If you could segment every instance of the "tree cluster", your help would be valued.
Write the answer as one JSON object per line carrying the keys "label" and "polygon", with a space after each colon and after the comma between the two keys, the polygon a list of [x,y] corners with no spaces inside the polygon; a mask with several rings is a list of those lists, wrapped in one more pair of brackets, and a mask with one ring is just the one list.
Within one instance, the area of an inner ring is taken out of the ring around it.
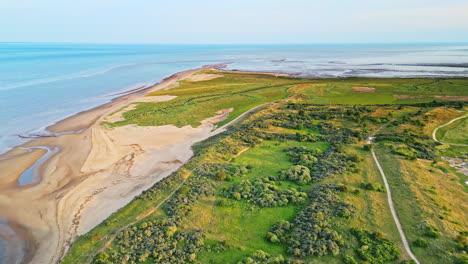
{"label": "tree cluster", "polygon": [[178,231],[177,226],[180,220],[176,217],[167,217],[163,219],[143,223],[138,226],[129,227],[119,233],[117,237],[114,241],[114,247],[110,250],[99,253],[93,260],[93,264],[128,263],[144,262],[149,260],[161,263],[184,263],[195,260],[196,256],[204,247],[204,243],[205,235],[203,231],[198,230],[186,232],[184,231]]}
{"label": "tree cluster", "polygon": [[283,257],[282,255],[276,256],[272,256],[265,252],[261,250],[257,250],[256,252],[238,262],[238,264],[289,264],[292,262],[290,261],[286,261]]}
{"label": "tree cluster", "polygon": [[429,144],[424,141],[430,138],[419,136],[410,132],[404,132],[402,133],[388,134],[380,135],[376,137],[376,141],[380,142],[384,141],[388,141],[404,143],[410,148],[415,151],[416,157],[422,159],[430,160],[434,160],[438,159],[438,155],[434,144]]}
{"label": "tree cluster", "polygon": [[242,180],[239,184],[231,186],[226,192],[225,195],[233,199],[239,200],[243,199],[262,207],[270,207],[303,204],[307,198],[307,194],[303,192],[300,192],[292,188],[285,190],[279,188],[276,183],[268,178],[260,178],[253,181],[246,180]]}
{"label": "tree cluster", "polygon": [[358,164],[361,160],[358,155],[344,152],[344,148],[340,145],[336,145],[332,144],[319,158],[319,162],[317,162],[311,169],[310,167],[312,180],[315,181],[334,176],[348,172],[355,172],[359,171]]}
{"label": "tree cluster", "polygon": [[201,197],[212,196],[215,192],[214,184],[211,180],[206,177],[192,177],[181,187],[177,191],[164,205],[164,209],[168,215],[177,215],[184,216],[191,212],[193,204]]}
{"label": "tree cluster", "polygon": [[287,221],[282,220],[275,224],[266,235],[266,239],[273,243],[283,243],[288,245],[288,254],[298,257],[304,257],[312,255],[321,256],[329,254],[336,255],[339,253],[339,249],[343,244],[343,239],[336,231],[331,229],[330,218],[335,217],[352,217],[355,213],[350,204],[340,201],[337,193],[341,188],[336,185],[323,184],[312,189],[309,195],[310,199],[310,203],[297,215],[291,223]]}
{"label": "tree cluster", "polygon": [[308,167],[301,165],[295,165],[283,171],[282,174],[287,180],[293,181],[299,184],[306,184],[310,182],[311,180],[310,171]]}
{"label": "tree cluster", "polygon": [[248,169],[244,166],[239,165],[235,165],[228,163],[204,163],[195,170],[194,174],[205,177],[218,180],[229,180],[233,177],[241,176],[247,173]]}

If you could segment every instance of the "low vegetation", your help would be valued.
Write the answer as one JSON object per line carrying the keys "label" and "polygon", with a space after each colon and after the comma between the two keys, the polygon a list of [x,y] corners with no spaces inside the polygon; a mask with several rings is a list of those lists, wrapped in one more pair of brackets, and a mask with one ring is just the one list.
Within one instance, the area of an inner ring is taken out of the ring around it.
{"label": "low vegetation", "polygon": [[[450,149],[433,141],[431,133],[435,127],[457,116],[465,103],[434,101],[437,95],[465,95],[468,80],[384,79],[350,78],[341,80],[314,80],[234,73],[216,72],[224,77],[199,82],[185,81],[170,90],[157,92],[149,96],[174,95],[178,98],[166,102],[141,104],[123,115],[125,119],[109,126],[117,126],[129,124],[195,126],[221,109],[235,108],[225,123],[251,108],[265,102],[287,99],[264,107],[249,115],[225,132],[195,145],[192,159],[171,175],[156,184],[94,229],[74,242],[63,263],[142,263],[346,263],[409,263],[388,207],[384,185],[369,150],[374,149],[386,173],[398,215],[412,250],[422,263],[467,263],[468,193],[459,182],[460,176],[440,157]],[[375,136],[375,144],[366,144],[366,138]],[[446,129],[459,129],[458,124]],[[463,148],[450,153],[463,153]]]}

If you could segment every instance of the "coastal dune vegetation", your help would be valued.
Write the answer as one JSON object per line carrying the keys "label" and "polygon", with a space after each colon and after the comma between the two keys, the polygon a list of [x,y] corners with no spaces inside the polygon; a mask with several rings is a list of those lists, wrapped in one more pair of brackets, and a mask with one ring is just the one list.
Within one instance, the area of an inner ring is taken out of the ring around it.
{"label": "coastal dune vegetation", "polygon": [[[468,153],[468,147],[447,145],[433,141],[432,130],[465,113],[468,103],[462,100],[468,93],[468,79],[375,79],[371,78],[311,79],[260,74],[204,70],[198,74],[218,75],[214,78],[181,81],[170,89],[153,92],[146,96],[178,96],[166,102],[141,102],[132,109],[121,109],[123,120],[103,123],[109,129],[127,125],[150,126],[170,125],[194,127],[223,109],[232,109],[225,120],[216,123],[217,128],[237,119],[226,131],[194,145],[194,156],[178,170],[154,185],[88,233],[77,238],[61,263],[334,263],[413,263],[404,247],[388,205],[386,189],[370,151],[374,150],[387,176],[397,213],[412,251],[421,263],[468,263],[468,191],[462,180],[464,176],[441,157],[459,157]],[[443,128],[439,137],[461,143],[455,136],[467,131],[464,121]],[[238,119],[241,114],[259,105],[263,105]],[[366,139],[371,136],[376,138],[371,145]]]}

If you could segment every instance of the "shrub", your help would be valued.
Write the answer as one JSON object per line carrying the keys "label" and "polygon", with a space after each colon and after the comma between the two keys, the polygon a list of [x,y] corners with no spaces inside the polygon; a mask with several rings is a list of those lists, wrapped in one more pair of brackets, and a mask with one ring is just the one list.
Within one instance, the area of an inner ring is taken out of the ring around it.
{"label": "shrub", "polygon": [[365,149],[363,150],[370,151],[374,148],[374,144],[372,143],[368,144],[365,144],[363,148]]}
{"label": "shrub", "polygon": [[340,248],[344,243],[342,236],[332,229],[329,221],[331,217],[340,215],[343,210],[349,212],[351,218],[354,214],[354,212],[349,204],[340,201],[336,193],[339,188],[337,185],[324,184],[313,188],[309,195],[310,199],[310,203],[295,217],[288,230],[291,230],[286,235],[287,238],[279,237],[281,241],[286,240],[288,245],[288,254],[302,257],[311,255],[320,256],[329,254],[334,255],[339,254]]}
{"label": "shrub", "polygon": [[310,182],[311,180],[310,171],[307,167],[300,165],[295,165],[283,171],[283,175],[289,180],[293,181],[300,184],[305,184]]}
{"label": "shrub", "polygon": [[352,228],[351,233],[356,236],[360,244],[361,248],[356,250],[360,258],[364,261],[371,263],[382,264],[390,261],[394,261],[399,259],[401,254],[397,246],[391,241],[387,239],[383,238],[379,241],[375,239],[376,233],[372,234],[368,231],[358,228]]}
{"label": "shrub", "polygon": [[437,231],[430,229],[432,230],[427,230],[424,235],[431,238],[439,238],[440,236],[440,235]]}
{"label": "shrub", "polygon": [[456,260],[455,263],[456,264],[468,264],[468,257],[463,257],[461,258]]}
{"label": "shrub", "polygon": [[430,245],[429,244],[425,239],[419,238],[418,240],[417,238],[414,242],[414,245],[421,248],[426,248]]}
{"label": "shrub", "polygon": [[223,171],[218,171],[216,174],[216,180],[221,181],[225,180],[226,178],[226,173]]}
{"label": "shrub", "polygon": [[299,204],[303,204],[307,198],[307,194],[303,192],[300,192],[292,188],[287,190],[283,190],[277,187],[275,181],[272,181],[267,178],[263,178],[261,179],[257,179],[252,182],[248,180],[242,180],[240,183],[229,188],[225,195],[237,200],[244,199],[248,199],[259,206],[263,207],[286,206],[292,204],[296,205]]}

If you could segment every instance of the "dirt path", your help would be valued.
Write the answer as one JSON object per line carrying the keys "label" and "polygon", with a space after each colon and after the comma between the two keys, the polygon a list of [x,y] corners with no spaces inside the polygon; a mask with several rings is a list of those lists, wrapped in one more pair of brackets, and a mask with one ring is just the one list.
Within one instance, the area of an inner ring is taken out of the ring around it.
{"label": "dirt path", "polygon": [[255,110],[264,106],[278,102],[279,101],[271,101],[273,102],[268,102],[254,107],[246,111],[237,117],[226,124],[216,129],[214,133],[218,133],[224,130],[231,125],[236,122],[243,117],[249,113]]}
{"label": "dirt path", "polygon": [[433,132],[432,136],[433,140],[439,143],[451,145],[456,146],[468,146],[468,144],[464,144],[452,143],[444,142],[440,141],[436,138],[436,134],[439,128],[441,128],[451,124],[456,121],[461,119],[466,118],[468,117],[468,114],[454,119],[436,128]]}
{"label": "dirt path", "polygon": [[[392,216],[396,225],[402,241],[404,247],[407,253],[413,261],[414,261],[418,264],[420,264],[419,260],[416,257],[411,250],[399,220],[395,209],[394,206],[391,193],[391,190],[384,172],[378,160],[373,148],[372,147],[371,152],[374,160],[378,168],[384,182],[384,183],[386,190],[388,203],[392,214]],[[367,143],[370,144],[375,137],[374,136],[377,132],[381,130],[386,124],[382,126],[376,131],[367,139]]]}

